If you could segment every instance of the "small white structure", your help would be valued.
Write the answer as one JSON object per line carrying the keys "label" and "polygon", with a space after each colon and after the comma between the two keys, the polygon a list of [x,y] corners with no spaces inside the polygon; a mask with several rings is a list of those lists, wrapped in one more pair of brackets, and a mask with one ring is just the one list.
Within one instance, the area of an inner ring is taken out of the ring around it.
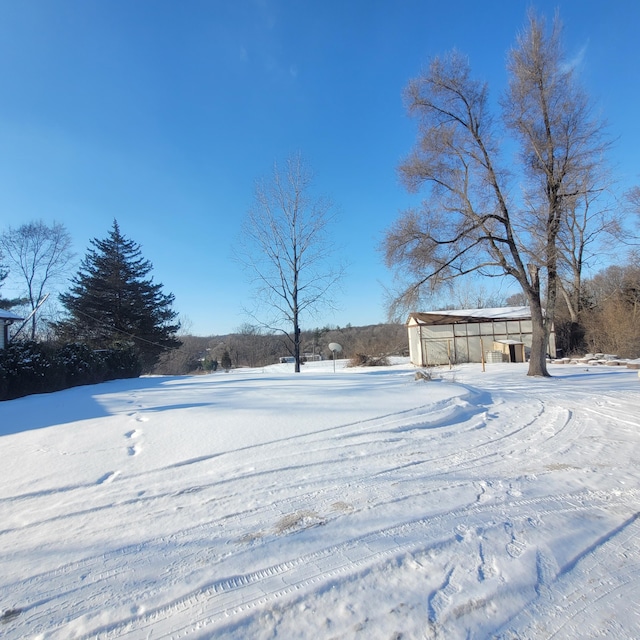
{"label": "small white structure", "polygon": [[[470,310],[449,310],[410,314],[407,323],[410,357],[412,364],[419,366],[431,366],[472,362],[524,362],[532,342],[532,327],[530,307],[502,307]],[[549,339],[548,352],[555,357],[555,335],[553,329]]]}
{"label": "small white structure", "polygon": [[22,320],[21,317],[11,312],[0,309],[0,349],[3,349],[8,343],[8,328],[13,322]]}

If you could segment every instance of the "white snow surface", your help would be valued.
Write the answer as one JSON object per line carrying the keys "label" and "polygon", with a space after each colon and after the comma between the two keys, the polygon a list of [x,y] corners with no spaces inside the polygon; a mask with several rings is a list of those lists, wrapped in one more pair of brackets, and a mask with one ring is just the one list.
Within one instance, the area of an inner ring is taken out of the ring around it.
{"label": "white snow surface", "polygon": [[507,307],[491,308],[469,309],[447,310],[425,312],[425,315],[449,316],[467,318],[476,318],[487,319],[504,320],[531,319],[531,311],[529,307],[525,306],[519,306],[517,307]]}
{"label": "white snow surface", "polygon": [[0,636],[4,638],[258,639],[333,638],[393,639],[422,638],[640,638],[640,382],[637,372],[623,367],[550,365],[551,379],[526,377],[526,364],[465,365],[434,371],[434,380],[415,380],[415,369],[404,360],[383,368],[346,368],[343,361],[306,364],[298,375],[290,364],[188,377],[150,377],[105,383],[0,403]]}

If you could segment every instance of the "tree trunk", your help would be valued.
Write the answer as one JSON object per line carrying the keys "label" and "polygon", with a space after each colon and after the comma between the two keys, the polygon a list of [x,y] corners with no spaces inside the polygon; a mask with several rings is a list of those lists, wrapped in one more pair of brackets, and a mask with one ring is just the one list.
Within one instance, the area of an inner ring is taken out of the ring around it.
{"label": "tree trunk", "polygon": [[[578,284],[578,289],[574,288],[574,293],[573,295],[568,292],[565,285],[560,281],[560,289],[570,315],[570,319],[572,324],[577,324],[579,321],[578,313],[579,295],[580,288]],[[579,291],[576,295],[575,291]]]}
{"label": "tree trunk", "polygon": [[535,376],[550,377],[547,368],[548,328],[545,321],[541,304],[536,300],[529,300],[530,304],[532,325],[532,343],[529,364],[528,376]]}
{"label": "tree trunk", "polygon": [[294,328],[294,350],[295,368],[295,372],[298,373],[300,372],[300,359],[301,361],[300,352],[300,329],[296,321]]}

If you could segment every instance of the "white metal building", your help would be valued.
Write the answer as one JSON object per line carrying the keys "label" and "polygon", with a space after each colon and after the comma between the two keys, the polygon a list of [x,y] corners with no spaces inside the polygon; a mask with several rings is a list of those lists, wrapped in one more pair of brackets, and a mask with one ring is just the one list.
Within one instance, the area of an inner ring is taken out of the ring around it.
{"label": "white metal building", "polygon": [[[530,307],[502,307],[495,308],[468,310],[449,310],[410,314],[407,322],[410,356],[411,362],[418,366],[430,366],[472,362],[521,362],[526,360],[532,343],[532,327]],[[555,356],[555,335],[552,330],[549,340],[548,354]]]}
{"label": "white metal building", "polygon": [[8,341],[8,328],[13,322],[18,321],[23,319],[21,317],[11,312],[0,309],[0,349],[4,348]]}

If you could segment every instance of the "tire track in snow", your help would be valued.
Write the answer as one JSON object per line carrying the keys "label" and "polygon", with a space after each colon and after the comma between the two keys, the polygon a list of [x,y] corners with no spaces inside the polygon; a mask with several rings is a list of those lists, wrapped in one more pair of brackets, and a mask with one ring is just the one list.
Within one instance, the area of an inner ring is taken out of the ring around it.
{"label": "tire track in snow", "polygon": [[[203,600],[214,605],[201,620],[193,621],[178,630],[174,628],[170,637],[204,628],[226,618],[244,613],[258,605],[263,606],[269,602],[287,597],[294,593],[329,581],[338,575],[353,572],[389,557],[396,557],[418,549],[422,551],[452,545],[459,538],[458,527],[453,526],[455,522],[464,523],[464,527],[482,526],[486,530],[502,526],[498,524],[487,527],[485,517],[470,525],[471,517],[501,512],[500,507],[463,509],[390,527],[321,551],[297,558],[263,570],[216,583],[160,610],[148,613],[152,622],[167,615],[174,615],[183,608],[193,617],[193,607],[202,607]],[[611,507],[611,499],[604,491],[590,496],[592,503],[582,508],[565,502],[563,496],[518,501],[514,503],[528,508],[535,506],[537,513],[554,514],[592,509],[599,500]],[[435,624],[444,616],[454,594],[459,592],[453,567],[441,589],[432,594],[429,600],[430,620]],[[123,637],[137,630],[146,628],[147,622],[138,627],[138,621],[125,621],[126,633],[121,633],[122,627],[110,629],[106,637]],[[272,590],[263,578],[288,577],[283,589],[280,579],[276,580],[279,588]],[[419,531],[430,534],[430,542],[426,544],[415,541]],[[546,501],[550,503],[546,508],[541,508]],[[290,572],[298,573],[291,578]],[[522,519],[530,518],[523,514]]]}
{"label": "tire track in snow", "polygon": [[[297,560],[291,566],[290,561],[274,565],[251,574],[243,574],[251,578],[245,580],[242,575],[223,579],[218,583],[207,583],[180,598],[174,599],[146,612],[144,608],[145,593],[150,593],[156,601],[169,594],[166,586],[172,587],[181,582],[187,583],[186,567],[193,566],[193,560],[198,558],[200,552],[192,549],[198,546],[189,539],[196,533],[202,533],[202,539],[206,538],[207,532],[215,531],[221,520],[170,533],[165,539],[154,537],[137,549],[126,550],[122,555],[130,559],[127,566],[97,573],[101,563],[117,562],[116,551],[105,554],[102,558],[96,557],[96,574],[82,579],[91,578],[96,586],[95,593],[91,594],[80,604],[86,607],[85,614],[90,614],[113,603],[109,598],[111,580],[128,573],[135,574],[152,554],[167,548],[167,571],[173,574],[169,585],[158,584],[155,591],[140,589],[132,593],[138,598],[137,613],[103,628],[110,632],[127,629],[127,619],[131,625],[130,633],[135,635],[139,629],[135,624],[144,624],[146,617],[155,611],[154,621],[170,615],[174,605],[184,624],[175,634],[186,633],[198,627],[205,628],[222,617],[242,613],[265,602],[291,597],[294,593],[313,588],[330,580],[332,576],[351,571],[350,565],[336,567],[332,560],[321,555],[316,559],[310,558],[311,564],[316,564],[317,573],[311,577],[306,577]],[[562,513],[575,513],[609,507],[625,509],[634,501],[637,505],[638,493],[633,491],[620,493],[604,492],[578,492],[549,497],[509,501],[508,508],[516,511],[508,515],[511,521],[526,520],[530,514],[530,509],[542,515],[552,515]],[[556,444],[570,443],[580,430],[580,424],[570,410],[566,410],[564,423],[559,419],[557,428],[546,432],[535,430],[535,419],[514,433],[526,439],[519,448],[519,437],[511,438],[512,433],[504,433],[504,424],[497,431],[497,436],[492,443],[510,444],[515,441],[516,447],[526,451],[543,443],[547,455],[551,454]],[[478,504],[468,506],[455,512],[425,518],[424,521],[435,527],[433,535],[442,535],[441,544],[454,544],[455,538],[450,530],[457,518],[467,523],[472,516],[478,516],[477,525],[487,528],[486,517],[490,516],[499,521],[498,527],[504,527],[504,516],[501,510],[506,505],[482,504],[478,499]],[[421,465],[440,460],[445,460],[438,474],[453,473],[475,468],[483,461],[489,464],[500,464],[491,453],[491,441],[475,445],[475,451],[462,456],[452,453],[446,458],[433,458],[429,461],[418,461]],[[284,513],[295,506],[308,500],[321,503],[331,495],[331,490],[321,488],[304,492],[278,502],[272,507],[246,509],[244,513],[258,514],[261,518],[270,519],[270,514]],[[543,550],[536,553],[537,587],[541,598],[555,570]],[[33,603],[24,610],[35,617],[46,603],[54,603],[58,608],[78,615],[71,597],[67,602],[62,594],[50,594],[50,599]],[[369,433],[378,431],[383,434],[391,432],[397,424],[403,425],[402,432],[414,427],[404,421],[417,418],[400,411],[397,421],[391,427],[380,418],[362,422],[370,425]],[[413,548],[410,544],[400,545],[397,530],[394,538],[390,540],[381,533],[376,543],[383,548],[379,557],[392,556]],[[222,481],[202,485],[202,490],[211,490],[225,484],[233,488],[233,495],[242,494],[242,485],[236,483],[238,478],[230,478]],[[301,436],[297,444],[300,448],[294,455],[303,455],[303,449],[311,442],[320,441],[315,433]],[[410,522],[398,527],[406,526],[406,532],[409,536],[419,530],[431,536],[433,530]],[[282,471],[282,467],[274,467],[252,475],[247,475],[246,479],[260,477],[267,478]],[[242,515],[234,514],[229,518],[224,518],[225,523],[232,525],[232,532],[238,531],[242,524]],[[594,555],[600,552],[594,547],[578,560],[574,569],[581,568]],[[267,452],[278,449],[274,443],[255,445],[254,451]],[[623,584],[611,588],[609,592],[603,592],[602,598],[610,597],[610,593],[626,592],[627,586]],[[359,559],[357,567],[376,562],[379,556],[373,555]],[[304,467],[320,469],[327,461],[310,460],[310,465]],[[318,478],[313,478],[300,484],[306,486],[317,486]],[[337,446],[325,448],[309,449],[311,455],[318,451],[337,450]],[[359,546],[359,539],[354,539],[338,545],[338,554],[350,541]],[[223,455],[225,460],[238,459],[235,451]],[[446,619],[447,609],[443,606],[437,616]],[[353,488],[366,486],[366,482],[353,482]],[[211,457],[204,456],[200,459],[183,463],[203,462]],[[284,457],[277,456],[268,460],[273,464]],[[293,473],[304,465],[292,466],[288,469]],[[67,594],[83,593],[70,589],[65,590]],[[395,467],[387,472],[391,474],[403,467]],[[215,602],[217,607],[212,614],[210,605]],[[210,592],[217,585],[221,588],[219,592]],[[163,546],[165,543],[175,545],[175,549]],[[59,637],[68,637],[61,628]],[[211,542],[216,544],[220,538],[212,537]],[[604,541],[601,548],[608,548],[608,541]],[[175,468],[182,463],[177,463],[166,468]],[[558,416],[562,415],[561,408],[557,408]],[[456,436],[458,446],[462,436]],[[636,572],[631,575],[638,582]],[[273,573],[269,573],[274,566],[277,570]],[[171,496],[171,492],[167,492],[163,497]],[[449,448],[455,448],[456,444],[452,438],[453,445]],[[361,433],[356,430],[353,437]],[[221,601],[226,597],[226,605]],[[280,588],[274,587],[276,581]],[[392,455],[386,455],[391,461]],[[393,501],[390,493],[389,502]],[[203,610],[199,615],[196,610]]]}
{"label": "tire track in snow", "polygon": [[[455,544],[460,538],[460,526],[470,531],[479,526],[485,530],[502,528],[503,505],[480,504],[467,508],[444,512],[372,532],[244,574],[230,576],[205,583],[170,602],[145,610],[145,599],[160,600],[177,586],[187,584],[186,576],[193,564],[191,560],[198,552],[181,545],[165,546],[161,538],[153,544],[133,545],[75,563],[10,586],[20,602],[32,602],[23,607],[31,626],[25,628],[30,634],[47,630],[56,638],[69,637],[66,626],[55,631],[46,627],[48,608],[72,607],[73,594],[83,594],[84,600],[73,603],[74,616],[89,616],[97,611],[113,610],[118,603],[112,599],[111,581],[127,574],[133,576],[160,552],[169,561],[164,574],[172,576],[169,583],[154,585],[143,583],[143,592],[131,592],[132,601],[138,605],[137,613],[88,631],[84,638],[109,637],[144,637],[140,634],[162,618],[183,616],[181,626],[172,626],[171,637],[198,627],[203,628],[227,618],[321,585],[333,578],[408,552]],[[595,508],[626,507],[631,499],[637,500],[640,491],[613,494],[602,491],[518,500],[510,503],[511,520],[528,519],[532,510],[543,515],[588,511]],[[433,593],[431,607],[436,620],[443,615],[447,607],[447,593],[437,596]],[[60,586],[63,575],[65,584],[76,585],[71,589],[47,593],[47,585]],[[224,570],[223,563],[217,562],[217,571]]]}
{"label": "tire track in snow", "polygon": [[[493,462],[498,454],[495,445],[515,437],[516,442],[525,452],[540,435],[535,432],[520,445],[521,432],[530,428],[541,415],[538,411],[523,425],[507,433],[500,433],[489,441],[472,446],[462,452],[458,452],[436,458],[429,458],[386,469],[378,473],[383,476],[395,473],[403,469],[421,465],[429,467],[426,478],[435,478],[441,475],[476,467],[483,459],[487,462]],[[548,446],[548,455],[558,448],[557,439],[561,437],[566,443],[577,436],[581,431],[573,431],[567,428],[572,422],[570,413],[568,419],[550,435],[546,436],[544,441]],[[420,412],[422,407],[365,421],[370,425],[369,429],[387,429],[391,423],[403,422],[409,415],[417,413],[419,418],[425,419]],[[297,455],[304,455],[307,459],[306,464],[297,466],[291,465],[289,469],[292,472],[303,468],[307,472],[315,466],[322,468],[333,463],[333,459],[316,462],[308,459],[309,451],[305,449],[299,452],[288,452],[288,458]],[[138,496],[132,499],[119,501],[119,506],[123,506],[160,500],[175,495],[172,491],[151,496]],[[54,521],[63,521],[68,518],[86,515],[85,509],[75,512],[67,512],[45,520],[36,521],[22,526],[33,527]],[[259,476],[267,477],[273,474],[281,475],[286,469],[277,467],[272,469],[265,469],[253,474],[246,474],[242,480],[248,481]],[[237,484],[238,477],[230,477],[199,486],[198,491],[217,488],[226,483]],[[100,477],[96,483],[101,484],[113,481],[120,475],[120,471],[111,471]],[[316,498],[323,491],[316,490],[296,496],[300,500]],[[76,485],[61,489],[67,491],[91,487],[93,485]],[[135,429],[125,434],[126,438],[137,438],[141,433]],[[358,482],[351,487],[357,491],[357,484],[364,490],[365,482]],[[102,507],[95,507],[95,510],[112,508],[110,503]],[[316,478],[312,478],[307,483],[313,486],[317,484]],[[41,497],[42,492],[37,492],[27,497]],[[306,440],[316,434],[308,434],[300,437]],[[426,414],[431,417],[434,413],[430,411]],[[235,493],[243,493],[240,488]],[[8,531],[0,531],[0,535]],[[270,446],[264,445],[256,445],[261,447]]]}
{"label": "tire track in snow", "polygon": [[[430,467],[426,477],[432,477],[477,468],[480,461],[495,462],[499,464],[512,464],[503,460],[505,444],[513,447],[508,454],[512,456],[518,453],[522,455],[533,448],[544,446],[546,451],[537,453],[538,457],[545,457],[557,453],[558,445],[567,443],[582,433],[583,429],[578,427],[572,419],[572,413],[562,408],[554,408],[551,421],[557,425],[549,435],[540,431],[534,426],[549,411],[539,402],[539,409],[533,415],[529,416],[525,424],[516,426],[506,433],[500,431],[485,442],[464,448],[458,447],[455,452],[414,461],[385,470],[377,474],[382,476],[396,473],[401,470],[425,465]],[[527,437],[522,438],[523,432],[527,432]],[[502,449],[495,446],[502,445]]]}
{"label": "tire track in snow", "polygon": [[[528,603],[523,610],[497,630],[496,637],[501,640],[516,638],[523,640],[549,640],[568,637],[601,637],[605,635],[621,637],[640,637],[640,621],[636,621],[635,630],[615,628],[615,615],[609,619],[611,629],[594,628],[591,613],[595,604],[602,609],[604,601],[612,601],[612,612],[619,607],[640,607],[640,595],[637,588],[640,577],[640,566],[628,559],[640,557],[640,512],[636,512],[620,525],[580,552],[575,559],[557,571],[557,575],[548,575],[540,581],[536,598]],[[592,581],[588,576],[595,571],[595,575],[608,575],[607,581]],[[571,579],[577,571],[584,577],[578,580]],[[560,598],[563,603],[560,609],[557,603]],[[602,566],[609,568],[603,572]]]}

